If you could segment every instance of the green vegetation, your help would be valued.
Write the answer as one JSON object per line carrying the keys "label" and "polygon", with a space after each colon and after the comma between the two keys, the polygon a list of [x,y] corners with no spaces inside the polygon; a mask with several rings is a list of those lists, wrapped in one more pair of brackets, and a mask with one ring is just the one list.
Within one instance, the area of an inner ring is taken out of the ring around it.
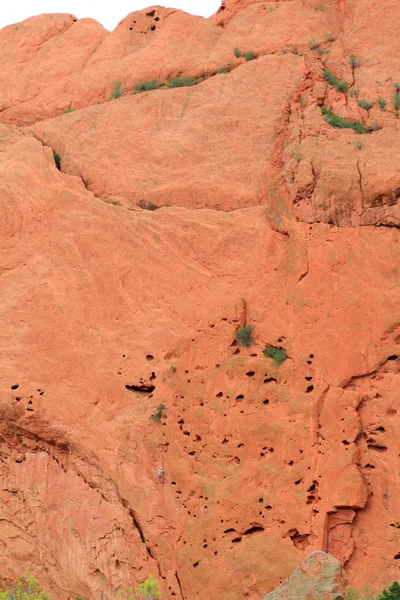
{"label": "green vegetation", "polygon": [[203,81],[203,78],[192,78],[184,76],[180,76],[182,77],[177,77],[173,79],[168,80],[167,85],[170,88],[187,87],[196,85]]}
{"label": "green vegetation", "polygon": [[349,93],[350,96],[353,97],[357,95],[358,94],[358,90],[353,88],[352,88]]}
{"label": "green vegetation", "polygon": [[356,56],[355,55],[351,55],[349,61],[350,59],[350,64],[352,68],[358,67],[359,66],[359,62]]}
{"label": "green vegetation", "polygon": [[150,420],[151,420],[154,422],[160,422],[163,412],[164,408],[165,410],[165,405],[161,404],[159,404],[156,409],[155,413],[154,414],[150,416]]}
{"label": "green vegetation", "polygon": [[177,370],[175,365],[171,365],[169,370],[173,373],[177,371],[175,370]]}
{"label": "green vegetation", "polygon": [[288,356],[285,350],[281,347],[276,347],[271,345],[267,345],[263,352],[264,356],[273,360],[276,365],[279,365],[283,363],[288,357]]}
{"label": "green vegetation", "polygon": [[358,105],[368,111],[372,108],[372,102],[369,101],[364,99],[361,99],[357,101]]}
{"label": "green vegetation", "polygon": [[296,154],[295,157],[294,157],[298,165],[301,161],[301,156],[298,154]]}
{"label": "green vegetation", "polygon": [[57,152],[53,152],[53,156],[56,166],[58,170],[61,170],[61,157]]}
{"label": "green vegetation", "polygon": [[149,575],[145,582],[139,585],[136,590],[136,596],[137,600],[155,600],[160,598],[161,594],[158,581]]}
{"label": "green vegetation", "polygon": [[110,100],[114,99],[118,99],[122,94],[122,82],[120,81],[116,81],[113,86],[113,90],[110,96]]}
{"label": "green vegetation", "polygon": [[63,111],[64,114],[69,113],[73,111],[71,104],[70,102],[70,105],[65,109]]}
{"label": "green vegetation", "polygon": [[250,51],[248,51],[242,56],[244,57],[246,61],[250,61],[256,59],[257,57],[257,56],[254,52]]}
{"label": "green vegetation", "polygon": [[339,91],[343,93],[347,92],[348,88],[348,84],[346,81],[338,79],[335,75],[331,70],[324,70],[323,75],[328,84],[334,87]]}
{"label": "green vegetation", "polygon": [[400,93],[395,93],[393,97],[393,102],[396,113],[398,112],[400,105]]}
{"label": "green vegetation", "polygon": [[110,203],[116,206],[121,206],[120,202],[116,200],[114,200]]}
{"label": "green vegetation", "polygon": [[311,38],[308,43],[310,49],[312,50],[316,50],[321,45],[314,39],[316,38]]}
{"label": "green vegetation", "polygon": [[293,47],[292,49],[292,53],[296,55],[299,55],[299,52],[297,47]]}
{"label": "green vegetation", "polygon": [[319,49],[317,51],[319,56],[322,56],[330,53],[330,50],[326,49],[317,48]]}
{"label": "green vegetation", "polygon": [[326,42],[330,43],[336,41],[336,36],[332,34],[328,34],[325,36]]}
{"label": "green vegetation", "polygon": [[51,596],[43,591],[42,590],[36,579],[28,574],[25,574],[16,578],[10,589],[2,591],[0,591],[0,600],[51,600]]}
{"label": "green vegetation", "polygon": [[307,98],[305,96],[301,95],[299,99],[301,106],[306,106],[307,104]]}
{"label": "green vegetation", "polygon": [[142,82],[135,84],[134,91],[135,95],[137,93],[141,93],[147,91],[151,91],[157,89],[158,89],[163,86],[163,82],[156,80],[151,80],[147,82]]}
{"label": "green vegetation", "polygon": [[358,121],[350,121],[338,116],[333,114],[330,109],[325,108],[327,107],[322,107],[321,109],[324,119],[327,123],[333,127],[338,128],[352,129],[360,134],[364,134],[370,132],[363,124]]}
{"label": "green vegetation", "polygon": [[237,57],[235,58],[241,58],[242,55],[239,49],[237,48],[235,48],[233,52],[235,53],[233,54]]}
{"label": "green vegetation", "polygon": [[386,109],[386,105],[387,103],[385,99],[380,97],[378,100],[378,105],[380,109],[380,110],[385,111]]}
{"label": "green vegetation", "polygon": [[246,325],[236,330],[235,335],[235,340],[242,346],[246,347],[250,347],[254,342],[253,336],[252,333],[253,329],[254,329],[252,325]]}
{"label": "green vegetation", "polygon": [[355,145],[356,149],[361,150],[363,146],[362,142],[358,140],[355,143]]}
{"label": "green vegetation", "polygon": [[361,592],[358,591],[351,587],[347,588],[346,593],[345,600],[400,600],[400,584],[394,581],[388,590],[384,589],[381,593],[375,594],[367,587]]}
{"label": "green vegetation", "polygon": [[395,84],[393,84],[397,92],[400,92],[400,83],[396,82],[393,83]]}

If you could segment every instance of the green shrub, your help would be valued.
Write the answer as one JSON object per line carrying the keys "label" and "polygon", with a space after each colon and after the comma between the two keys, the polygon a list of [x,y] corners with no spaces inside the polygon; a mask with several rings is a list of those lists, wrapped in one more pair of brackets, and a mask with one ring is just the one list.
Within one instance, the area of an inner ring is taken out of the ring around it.
{"label": "green shrub", "polygon": [[114,200],[110,203],[116,206],[121,206],[120,202],[116,200]]}
{"label": "green shrub", "polygon": [[400,83],[396,82],[393,83],[395,84],[393,84],[397,92],[400,92]]}
{"label": "green shrub", "polygon": [[330,43],[336,41],[336,36],[332,34],[328,34],[325,36],[326,42]]}
{"label": "green shrub", "polygon": [[57,152],[53,152],[53,156],[56,166],[58,170],[61,170],[61,157]]}
{"label": "green shrub", "polygon": [[161,594],[158,581],[149,575],[145,582],[139,585],[136,590],[136,596],[137,600],[155,600],[160,598]]}
{"label": "green shrub", "polygon": [[252,336],[253,329],[254,329],[252,325],[246,325],[236,330],[235,334],[235,338],[238,343],[242,346],[246,347],[250,347],[254,342],[253,335]]}
{"label": "green shrub", "polygon": [[192,78],[184,76],[182,77],[177,77],[173,79],[168,80],[167,85],[170,88],[187,87],[196,85],[202,81],[203,81],[203,78]]}
{"label": "green shrub", "polygon": [[311,38],[308,43],[310,49],[312,50],[316,50],[321,45],[314,39],[316,38]]}
{"label": "green shrub", "polygon": [[293,47],[292,49],[292,53],[296,55],[297,55],[299,54],[298,49],[297,47]]}
{"label": "green shrub", "polygon": [[172,365],[171,365],[169,369],[171,373],[172,371],[172,373],[176,372],[177,368],[176,370],[176,366]]}
{"label": "green shrub", "polygon": [[242,56],[244,57],[246,61],[250,61],[256,59],[257,57],[257,56],[254,52],[250,51],[248,51]]}
{"label": "green shrub", "polygon": [[134,93],[141,93],[147,91],[151,91],[157,89],[159,89],[163,85],[161,81],[155,80],[151,80],[147,82],[136,83],[134,89]]}
{"label": "green shrub", "polygon": [[285,361],[288,357],[287,353],[286,353],[285,349],[284,349],[280,347],[276,347],[271,345],[267,345],[263,353],[265,357],[270,358],[278,365],[279,365]]}
{"label": "green shrub", "polygon": [[356,56],[355,55],[351,55],[349,60],[350,62],[351,67],[354,68],[359,66],[359,62]]}
{"label": "green shrub", "polygon": [[353,88],[352,88],[349,93],[350,96],[353,97],[357,95],[358,94],[358,90]]}
{"label": "green shrub", "polygon": [[10,589],[2,591],[0,591],[0,600],[51,600],[51,596],[47,593],[43,592],[36,579],[27,574],[25,574],[16,578]]}
{"label": "green shrub", "polygon": [[319,49],[317,51],[319,56],[323,56],[330,53],[330,50],[326,49],[317,48]]}
{"label": "green shrub", "polygon": [[372,108],[372,104],[370,101],[363,99],[361,99],[357,101],[358,105],[368,111]]}
{"label": "green shrub", "polygon": [[385,111],[386,109],[386,105],[387,103],[385,99],[380,97],[378,100],[378,105],[380,109],[380,110]]}
{"label": "green shrub", "polygon": [[400,600],[400,584],[397,582],[393,582],[389,589],[387,591],[386,589],[378,596],[378,600]]}
{"label": "green shrub", "polygon": [[242,56],[242,55],[239,49],[237,48],[236,47],[233,51],[235,56],[237,57],[235,58],[241,58]]}
{"label": "green shrub", "polygon": [[65,114],[69,113],[73,111],[71,104],[70,102],[70,104],[67,108],[63,110],[64,115]]}
{"label": "green shrub", "polygon": [[114,99],[118,99],[122,94],[122,82],[120,81],[116,81],[113,86],[113,90],[110,96],[110,100]]}
{"label": "green shrub", "polygon": [[370,132],[363,124],[358,121],[350,121],[338,116],[333,114],[330,109],[325,108],[327,107],[322,107],[321,109],[324,119],[327,123],[333,127],[338,128],[352,129],[360,134],[364,134]]}
{"label": "green shrub", "polygon": [[395,93],[397,94],[394,94],[393,100],[395,111],[397,112],[400,106],[400,93]]}
{"label": "green shrub", "polygon": [[155,413],[154,414],[150,416],[150,420],[151,420],[154,422],[160,422],[163,412],[164,408],[165,410],[165,405],[161,404],[159,404],[156,409]]}
{"label": "green shrub", "polygon": [[323,75],[328,84],[334,87],[339,91],[343,93],[345,93],[348,89],[348,84],[346,81],[338,79],[335,75],[331,70],[324,70]]}

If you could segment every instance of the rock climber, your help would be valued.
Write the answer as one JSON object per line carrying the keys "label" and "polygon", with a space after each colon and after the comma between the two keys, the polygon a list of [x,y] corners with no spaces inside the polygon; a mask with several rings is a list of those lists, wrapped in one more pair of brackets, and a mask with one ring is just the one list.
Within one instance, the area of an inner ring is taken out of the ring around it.
{"label": "rock climber", "polygon": [[159,483],[163,483],[164,481],[164,473],[163,468],[164,467],[160,466],[157,471],[157,476]]}

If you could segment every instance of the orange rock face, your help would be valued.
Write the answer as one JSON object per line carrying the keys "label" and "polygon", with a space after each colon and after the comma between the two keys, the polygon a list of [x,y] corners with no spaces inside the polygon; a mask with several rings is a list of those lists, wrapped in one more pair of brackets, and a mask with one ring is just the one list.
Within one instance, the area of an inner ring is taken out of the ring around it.
{"label": "orange rock face", "polygon": [[[259,599],[277,587],[312,551],[324,550],[343,562],[352,585],[380,590],[398,576],[400,550],[399,463],[400,358],[399,279],[400,177],[395,156],[400,140],[397,99],[398,4],[311,2],[227,2],[211,20],[156,6],[127,16],[111,34],[94,21],[66,15],[39,16],[0,31],[2,65],[0,93],[1,288],[0,505],[1,576],[7,581],[28,568],[56,598],[98,598],[143,581],[150,572],[160,581],[164,599],[193,600],[211,595],[219,600]],[[365,134],[332,126],[320,107],[347,122],[358,122]],[[237,328],[252,324],[254,342],[246,348],[234,339]],[[279,364],[263,352],[267,345],[285,349],[288,358]],[[158,80],[162,88],[133,94],[136,84]],[[327,69],[348,85],[342,92],[326,81]],[[167,82],[178,75],[197,79],[177,89]],[[56,168],[53,151],[61,156],[61,171]],[[154,417],[160,404],[165,406],[159,421]]]}

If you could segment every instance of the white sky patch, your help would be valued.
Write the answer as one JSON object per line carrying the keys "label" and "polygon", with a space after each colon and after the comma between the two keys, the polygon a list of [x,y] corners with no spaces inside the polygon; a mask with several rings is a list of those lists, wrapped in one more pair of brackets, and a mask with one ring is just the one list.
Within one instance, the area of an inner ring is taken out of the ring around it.
{"label": "white sky patch", "polygon": [[[111,31],[116,27],[118,23],[130,13],[151,6],[151,0],[144,1],[138,0],[56,0],[10,0],[0,0],[0,28],[22,21],[29,17],[46,13],[72,13],[79,19],[84,18],[92,18],[97,20],[107,29]],[[208,17],[215,13],[221,5],[221,0],[168,0],[167,7],[178,8],[192,14]]]}

